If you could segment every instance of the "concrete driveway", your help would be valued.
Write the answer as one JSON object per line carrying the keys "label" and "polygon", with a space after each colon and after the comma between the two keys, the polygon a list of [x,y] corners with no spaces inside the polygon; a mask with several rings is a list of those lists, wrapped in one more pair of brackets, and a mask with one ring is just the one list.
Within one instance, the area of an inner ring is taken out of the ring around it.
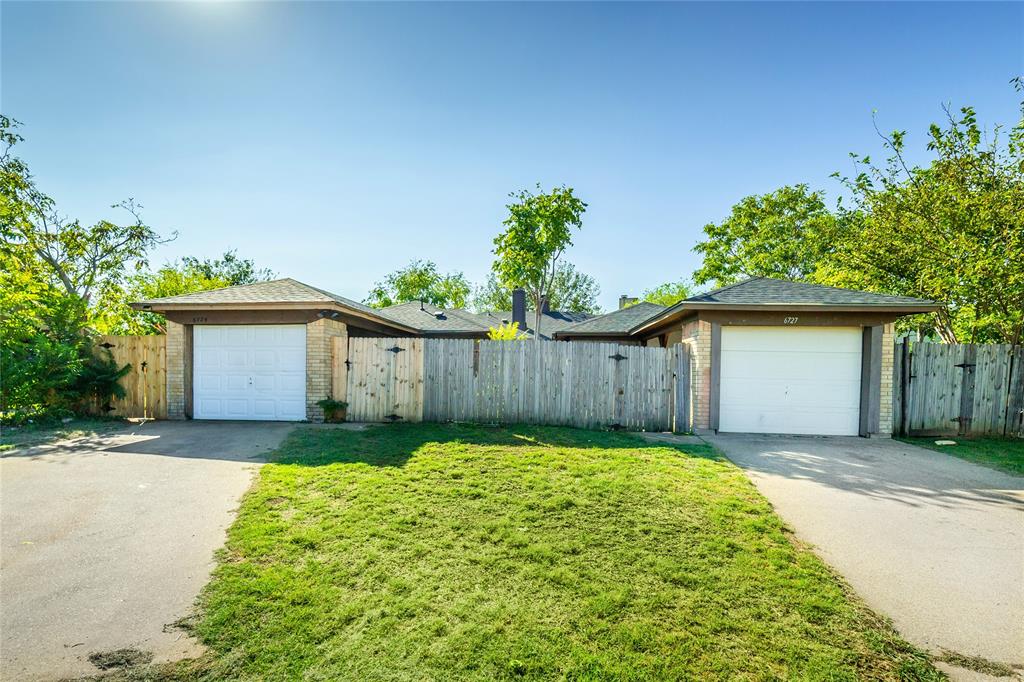
{"label": "concrete driveway", "polygon": [[87,660],[89,653],[130,647],[153,652],[158,662],[199,654],[199,645],[171,624],[190,613],[195,597],[210,575],[215,550],[223,544],[225,530],[260,461],[294,427],[290,424],[222,422],[153,422],[110,435],[8,453],[0,463],[0,680],[49,680],[98,672]]}
{"label": "concrete driveway", "polygon": [[890,440],[829,437],[722,435],[706,437],[744,470],[800,538],[814,545],[818,554],[842,574],[873,609],[892,618],[898,630],[910,641],[935,653],[945,649],[1008,664],[1024,664],[1024,480],[974,465],[947,455]]}

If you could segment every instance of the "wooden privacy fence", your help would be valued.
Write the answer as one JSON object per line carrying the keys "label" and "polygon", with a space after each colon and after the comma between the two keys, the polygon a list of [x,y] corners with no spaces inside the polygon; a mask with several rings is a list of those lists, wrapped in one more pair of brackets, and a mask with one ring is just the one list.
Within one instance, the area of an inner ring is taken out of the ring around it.
{"label": "wooden privacy fence", "polygon": [[[348,420],[358,422],[403,421],[421,421],[423,416],[424,375],[424,338],[374,338],[352,337],[347,339],[347,362],[334,364],[345,364],[348,410]],[[335,343],[344,343],[345,338],[338,338]]]}
{"label": "wooden privacy fence", "polygon": [[119,381],[126,392],[124,399],[112,399],[109,404],[96,406],[98,414],[121,417],[165,419],[167,415],[166,396],[166,335],[125,336],[103,335],[97,339],[97,348],[108,350],[116,363],[120,366],[131,364],[131,371]]}
{"label": "wooden privacy fence", "polygon": [[633,429],[690,431],[690,359],[685,347],[660,348],[597,343],[473,341],[468,339],[348,338],[346,363],[339,358],[346,341],[335,340],[335,397],[344,384],[350,421],[466,421],[486,423],[528,423]]}
{"label": "wooden privacy fence", "polygon": [[994,344],[972,345],[897,342],[895,350],[893,392],[895,433],[902,435],[955,435],[1024,436],[1024,347]]}

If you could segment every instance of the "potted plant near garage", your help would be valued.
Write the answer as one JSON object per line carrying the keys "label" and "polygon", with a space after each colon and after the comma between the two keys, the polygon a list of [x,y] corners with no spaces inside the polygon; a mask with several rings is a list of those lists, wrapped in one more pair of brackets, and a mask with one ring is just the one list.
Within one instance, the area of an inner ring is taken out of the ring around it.
{"label": "potted plant near garage", "polygon": [[326,398],[316,403],[323,409],[325,417],[325,421],[332,423],[338,423],[346,421],[348,403],[343,401],[338,401],[331,398]]}

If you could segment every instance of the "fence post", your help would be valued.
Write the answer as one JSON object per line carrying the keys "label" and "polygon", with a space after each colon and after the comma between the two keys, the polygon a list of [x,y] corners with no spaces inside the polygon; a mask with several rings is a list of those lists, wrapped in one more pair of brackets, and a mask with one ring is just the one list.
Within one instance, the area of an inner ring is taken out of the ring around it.
{"label": "fence post", "polygon": [[1024,437],[1024,346],[1015,345],[1010,347],[1009,352],[1010,356],[1007,380],[1007,393],[1005,413],[1003,435]]}
{"label": "fence post", "polygon": [[348,345],[349,337],[345,335],[332,337],[332,398],[337,401],[347,401],[348,361]]}
{"label": "fence post", "polygon": [[691,431],[690,416],[690,364],[688,348],[682,344],[677,344],[673,346],[674,354],[674,404],[673,431],[679,433]]}
{"label": "fence post", "polygon": [[958,423],[958,436],[964,436],[970,434],[973,415],[975,384],[975,372],[977,353],[977,347],[972,344],[963,346],[963,359],[961,363],[955,366],[962,368],[962,376]]}
{"label": "fence post", "polygon": [[903,340],[901,350],[900,383],[900,414],[899,435],[903,437],[908,436],[909,430],[908,424],[909,422],[909,394],[911,378],[911,363],[910,342],[908,338]]}

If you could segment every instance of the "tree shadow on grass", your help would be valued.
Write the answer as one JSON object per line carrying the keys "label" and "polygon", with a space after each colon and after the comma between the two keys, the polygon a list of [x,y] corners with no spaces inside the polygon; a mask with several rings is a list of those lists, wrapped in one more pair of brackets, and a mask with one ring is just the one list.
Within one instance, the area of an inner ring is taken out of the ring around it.
{"label": "tree shadow on grass", "polygon": [[710,445],[686,445],[664,442],[650,442],[630,432],[592,430],[569,427],[520,425],[494,426],[466,424],[400,423],[369,425],[362,430],[310,428],[297,428],[269,458],[272,463],[318,466],[349,463],[385,467],[401,467],[424,448],[433,444],[458,444],[483,447],[547,448],[562,449],[667,449],[697,457],[719,459],[718,451]]}

